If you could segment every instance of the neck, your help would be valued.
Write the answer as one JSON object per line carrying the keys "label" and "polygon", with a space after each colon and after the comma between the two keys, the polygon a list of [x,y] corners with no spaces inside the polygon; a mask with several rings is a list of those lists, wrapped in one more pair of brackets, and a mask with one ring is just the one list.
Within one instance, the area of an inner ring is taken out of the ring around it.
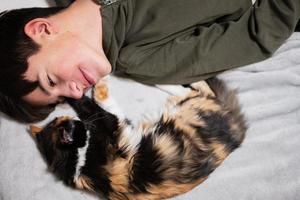
{"label": "neck", "polygon": [[69,32],[77,36],[82,40],[93,48],[97,50],[103,51],[102,42],[102,19],[100,11],[101,6],[97,4],[91,0],[77,0],[62,12],[49,18],[58,25],[58,28],[64,32]]}

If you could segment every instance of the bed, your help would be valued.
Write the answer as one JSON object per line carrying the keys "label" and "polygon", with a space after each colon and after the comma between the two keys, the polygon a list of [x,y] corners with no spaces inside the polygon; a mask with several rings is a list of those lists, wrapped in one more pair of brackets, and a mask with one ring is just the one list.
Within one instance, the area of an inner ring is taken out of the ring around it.
{"label": "bed", "polygon": [[[296,200],[300,199],[300,106],[300,33],[294,33],[281,48],[277,50],[273,57],[262,62],[242,67],[219,75],[230,87],[238,89],[238,96],[249,125],[246,138],[242,146],[228,157],[225,161],[205,182],[189,192],[172,199],[177,200],[233,200],[237,199],[248,200]],[[44,161],[39,153],[33,140],[27,131],[27,125],[14,122],[1,114],[0,124],[0,200],[93,200],[98,198],[84,192],[68,188],[60,181],[56,180],[52,174],[48,172]],[[155,114],[155,110],[159,111],[169,94],[156,86],[148,86],[130,80],[112,76],[109,85],[111,94],[117,101],[119,105],[129,118],[135,123],[146,113]],[[53,1],[39,0],[5,0],[0,3],[0,10],[23,7],[55,5]],[[56,116],[66,114],[75,115],[67,105],[60,105],[42,124]]]}

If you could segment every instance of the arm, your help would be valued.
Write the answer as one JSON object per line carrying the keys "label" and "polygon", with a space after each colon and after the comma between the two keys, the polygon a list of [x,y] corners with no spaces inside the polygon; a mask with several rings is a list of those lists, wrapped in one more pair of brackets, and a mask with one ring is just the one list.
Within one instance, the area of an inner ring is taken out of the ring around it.
{"label": "arm", "polygon": [[229,21],[221,21],[208,25],[199,25],[188,30],[183,34],[176,38],[161,45],[149,48],[137,47],[138,53],[137,58],[129,63],[119,63],[130,77],[142,82],[153,84],[163,83],[182,84],[188,83],[213,76],[222,71],[260,61],[267,58],[273,54],[293,32],[300,16],[300,0],[257,0],[253,7],[249,9],[239,18]]}

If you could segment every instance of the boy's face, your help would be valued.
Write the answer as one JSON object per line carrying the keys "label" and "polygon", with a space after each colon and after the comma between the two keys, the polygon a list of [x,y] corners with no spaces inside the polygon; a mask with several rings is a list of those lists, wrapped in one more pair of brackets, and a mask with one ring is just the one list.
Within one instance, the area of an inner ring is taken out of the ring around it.
{"label": "boy's face", "polygon": [[40,86],[30,93],[23,97],[24,100],[34,105],[46,105],[59,102],[64,97],[69,97],[77,99],[81,97],[85,91],[95,84],[98,80],[107,75],[111,72],[111,66],[103,51],[100,51],[90,46],[86,43],[70,33],[64,33],[48,39],[41,44],[40,43],[41,49],[36,53],[28,58],[28,68],[24,75],[25,79],[32,81],[38,81]]}

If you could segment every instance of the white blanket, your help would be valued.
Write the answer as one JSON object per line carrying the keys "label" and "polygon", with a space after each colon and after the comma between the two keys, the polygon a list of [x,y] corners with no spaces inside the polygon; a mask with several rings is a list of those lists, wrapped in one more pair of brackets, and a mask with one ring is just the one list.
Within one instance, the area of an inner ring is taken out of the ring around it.
{"label": "white blanket", "polygon": [[[220,75],[232,88],[238,88],[238,95],[244,112],[248,121],[249,127],[246,138],[242,146],[227,158],[223,164],[203,183],[190,192],[175,198],[177,200],[234,200],[238,199],[245,200],[300,200],[300,158],[299,154],[300,148],[300,33],[294,33],[290,39],[279,49],[273,57],[265,61],[234,70]],[[10,120],[1,115],[0,132],[0,200],[93,200],[97,197],[79,191],[70,189],[55,179],[53,175],[47,171],[46,164],[39,153],[33,140],[26,130],[27,126]],[[150,87],[128,80],[112,77],[110,84],[110,91],[128,117],[136,123],[146,113],[155,114],[161,107],[168,95],[167,93],[155,87]],[[16,1],[19,7],[26,6],[47,6],[46,2],[39,0],[24,1],[20,0],[7,0],[0,3],[2,9],[16,7]],[[48,119],[52,119],[54,115],[60,115],[73,112],[66,106],[60,106]]]}

